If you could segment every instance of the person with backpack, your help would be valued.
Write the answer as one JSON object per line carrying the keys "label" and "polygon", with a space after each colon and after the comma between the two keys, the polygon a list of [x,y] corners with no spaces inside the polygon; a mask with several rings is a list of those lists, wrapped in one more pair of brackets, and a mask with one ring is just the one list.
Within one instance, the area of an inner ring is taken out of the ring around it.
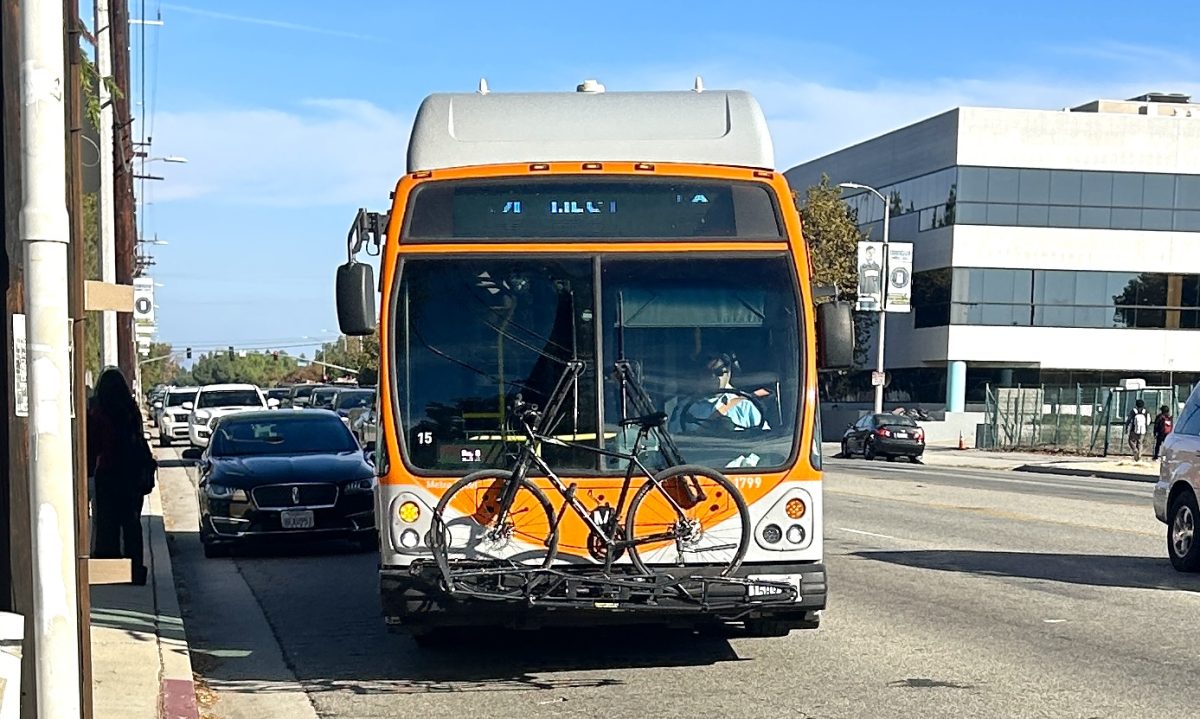
{"label": "person with backpack", "polygon": [[1144,440],[1150,425],[1150,419],[1143,400],[1138,398],[1135,403],[1135,407],[1130,413],[1126,422],[1127,440],[1135,461],[1140,463]]}
{"label": "person with backpack", "polygon": [[1155,442],[1153,452],[1153,459],[1158,461],[1160,454],[1161,448],[1166,438],[1171,432],[1173,428],[1173,421],[1169,406],[1165,405],[1160,407],[1159,413],[1156,417],[1154,423],[1154,428]]}
{"label": "person with backpack", "polygon": [[143,435],[141,414],[124,377],[119,369],[110,367],[101,372],[87,417],[87,450],[89,474],[94,477],[93,517],[95,526],[95,544],[93,556],[97,558],[130,558],[132,565],[132,582],[143,586],[147,580],[147,569],[144,563],[144,554],[141,515],[144,498],[154,487],[156,463]]}

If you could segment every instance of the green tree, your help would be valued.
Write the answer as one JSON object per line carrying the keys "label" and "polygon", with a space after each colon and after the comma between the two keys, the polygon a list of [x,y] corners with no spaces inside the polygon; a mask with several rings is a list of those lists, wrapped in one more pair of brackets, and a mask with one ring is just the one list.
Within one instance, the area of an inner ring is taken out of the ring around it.
{"label": "green tree", "polygon": [[249,383],[264,387],[275,386],[294,373],[297,368],[297,359],[284,353],[276,354],[265,352],[235,352],[231,357],[228,351],[220,350],[201,355],[195,362],[190,370],[191,380],[198,385],[233,383]]}
{"label": "green tree", "polygon": [[[823,175],[819,184],[809,187],[802,199],[796,194],[794,198],[801,217],[804,236],[808,245],[813,272],[813,285],[835,287],[837,300],[857,301],[857,260],[858,244],[868,238],[859,228],[854,211],[841,198],[841,189],[831,183],[828,177]],[[877,321],[876,312],[859,313],[855,312],[856,365],[863,366],[867,363],[868,338]],[[817,298],[818,303],[834,298]]]}
{"label": "green tree", "polygon": [[157,385],[174,384],[181,371],[177,358],[170,344],[154,342],[149,345],[149,353],[145,358],[140,358],[141,385],[146,391]]}

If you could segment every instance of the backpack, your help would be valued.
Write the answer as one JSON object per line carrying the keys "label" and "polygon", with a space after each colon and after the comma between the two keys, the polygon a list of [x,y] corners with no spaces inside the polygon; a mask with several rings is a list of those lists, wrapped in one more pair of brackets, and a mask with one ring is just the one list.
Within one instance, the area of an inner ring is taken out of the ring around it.
{"label": "backpack", "polygon": [[1159,435],[1165,436],[1171,433],[1173,426],[1172,418],[1164,415],[1159,418]]}
{"label": "backpack", "polygon": [[133,476],[131,484],[144,496],[152,492],[156,484],[157,462],[148,444],[138,429],[132,437],[133,442],[132,453],[133,464],[130,470]]}
{"label": "backpack", "polygon": [[1132,410],[1129,421],[1130,430],[1133,434],[1137,434],[1141,435],[1146,433],[1149,423],[1149,418],[1145,408]]}

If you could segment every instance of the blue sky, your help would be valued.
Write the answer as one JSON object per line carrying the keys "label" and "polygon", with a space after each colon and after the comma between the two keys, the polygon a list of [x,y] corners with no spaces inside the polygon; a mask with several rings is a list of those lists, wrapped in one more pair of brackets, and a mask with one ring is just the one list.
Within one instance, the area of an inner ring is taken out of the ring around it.
{"label": "blue sky", "polygon": [[1102,97],[1124,98],[1154,90],[1200,93],[1200,52],[1192,42],[1200,25],[1200,6],[1190,3],[1048,2],[776,2],[744,0],[738,3],[610,0],[596,4],[557,2],[318,2],[310,0],[132,0],[131,16],[162,17],[164,25],[145,27],[146,83],[141,88],[142,29],[133,26],[134,101],[141,105],[154,156],[183,155],[189,164],[153,164],[146,168],[166,181],[147,184],[144,233],[169,242],[155,250],[159,338],[179,346],[264,348],[303,345],[337,334],[332,285],[335,266],[344,259],[344,236],[357,206],[385,209],[389,191],[402,170],[410,120],[424,95],[439,91],[472,91],[485,75],[493,91],[569,91],[584,78],[598,78],[611,90],[687,89],[699,73],[709,89],[747,89],[757,94],[771,125],[781,169],[961,104],[1055,109]]}

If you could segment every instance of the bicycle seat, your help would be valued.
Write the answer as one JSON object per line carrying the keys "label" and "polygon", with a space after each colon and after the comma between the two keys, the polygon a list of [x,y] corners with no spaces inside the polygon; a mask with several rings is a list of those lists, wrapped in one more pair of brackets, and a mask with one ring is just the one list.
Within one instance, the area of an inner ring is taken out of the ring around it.
{"label": "bicycle seat", "polygon": [[662,427],[668,416],[665,412],[658,411],[647,415],[635,417],[627,418],[619,422],[620,426],[625,427],[637,425],[643,429],[648,430]]}

